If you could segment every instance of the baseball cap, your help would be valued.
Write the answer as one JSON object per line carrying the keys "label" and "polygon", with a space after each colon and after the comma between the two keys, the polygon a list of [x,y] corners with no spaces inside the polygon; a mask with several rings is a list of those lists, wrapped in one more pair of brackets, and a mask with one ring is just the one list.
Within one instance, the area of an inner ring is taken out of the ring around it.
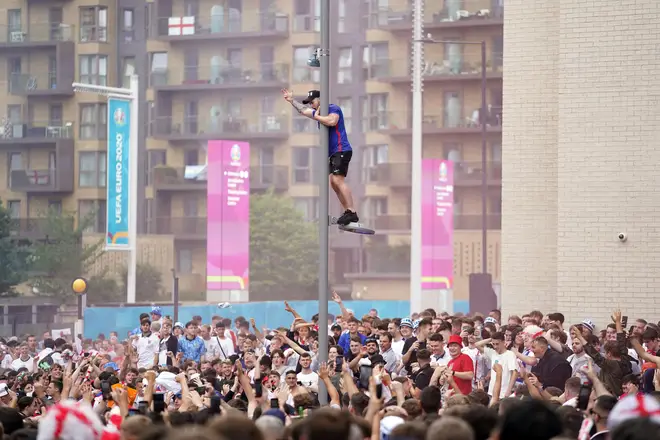
{"label": "baseball cap", "polygon": [[320,98],[320,91],[318,90],[310,90],[308,93],[307,97],[302,101],[303,104],[307,104],[311,103],[314,99],[319,98]]}
{"label": "baseball cap", "polygon": [[448,342],[448,345],[453,344],[457,344],[461,346],[463,345],[463,341],[462,338],[458,335],[451,335]]}
{"label": "baseball cap", "polygon": [[162,309],[159,307],[157,306],[153,306],[151,310],[151,314],[156,314],[154,315],[162,316]]}
{"label": "baseball cap", "polygon": [[401,320],[400,327],[406,327],[413,328],[413,324],[410,318],[404,318]]}

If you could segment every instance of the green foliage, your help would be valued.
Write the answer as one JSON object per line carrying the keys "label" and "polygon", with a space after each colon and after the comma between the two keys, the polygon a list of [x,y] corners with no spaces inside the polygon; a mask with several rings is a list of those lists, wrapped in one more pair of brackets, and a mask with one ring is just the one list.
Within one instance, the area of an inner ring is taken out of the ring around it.
{"label": "green foliage", "polygon": [[59,213],[54,210],[49,210],[41,220],[40,231],[45,234],[45,239],[34,241],[31,246],[31,271],[30,282],[38,289],[40,294],[65,299],[75,295],[71,289],[72,280],[84,274],[87,270],[103,253],[103,239],[90,245],[84,244],[82,240],[83,231],[93,224],[94,220],[93,214],[79,221],[75,228],[75,213]]}
{"label": "green foliage", "polygon": [[14,226],[14,222],[9,211],[0,200],[0,297],[9,297],[16,296],[15,286],[26,280],[27,259],[24,250],[12,239],[12,230]]}
{"label": "green foliage", "polygon": [[[161,272],[153,266],[149,264],[138,264],[136,268],[136,301],[152,301],[167,300],[166,296],[163,291],[162,276]],[[120,301],[125,301],[127,289],[128,272],[128,268],[124,267],[121,274],[123,297]]]}
{"label": "green foliage", "polygon": [[106,274],[92,276],[88,279],[87,302],[89,304],[99,304],[111,302],[115,303],[125,301],[126,295],[115,278]]}
{"label": "green foliage", "polygon": [[291,198],[278,196],[270,192],[263,194],[252,194],[250,200],[250,299],[256,301],[287,299],[310,299],[315,293],[318,280],[318,247],[317,224],[306,221],[303,216],[295,207]]}

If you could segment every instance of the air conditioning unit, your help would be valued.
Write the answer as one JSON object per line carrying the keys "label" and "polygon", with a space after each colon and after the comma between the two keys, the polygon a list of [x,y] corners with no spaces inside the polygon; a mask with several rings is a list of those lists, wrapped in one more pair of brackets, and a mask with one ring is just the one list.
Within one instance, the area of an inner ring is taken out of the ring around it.
{"label": "air conditioning unit", "polygon": [[12,43],[16,43],[25,41],[25,34],[21,31],[12,31],[10,34],[10,40]]}

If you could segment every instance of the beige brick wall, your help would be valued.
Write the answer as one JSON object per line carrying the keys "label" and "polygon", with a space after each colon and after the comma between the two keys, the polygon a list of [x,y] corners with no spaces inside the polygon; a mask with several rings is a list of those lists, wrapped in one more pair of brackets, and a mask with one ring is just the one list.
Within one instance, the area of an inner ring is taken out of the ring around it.
{"label": "beige brick wall", "polygon": [[504,60],[503,101],[505,106],[503,120],[502,247],[502,306],[506,313],[520,313],[536,309],[548,310],[556,308],[557,276],[557,137],[558,107],[557,90],[559,82],[557,70],[559,19],[559,4],[557,0],[549,2],[521,0],[506,0],[504,35]]}
{"label": "beige brick wall", "polygon": [[[544,2],[509,0],[506,5],[505,32],[505,101],[502,257],[503,306],[505,313],[529,311],[534,306],[544,311],[559,310],[573,321],[589,317],[602,327],[608,320],[612,307],[619,305],[630,318],[641,317],[656,321],[660,318],[660,228],[660,213],[658,127],[660,116],[657,110],[660,85],[658,48],[660,44],[660,14],[655,0],[627,0],[610,5],[592,0]],[[628,232],[628,242],[620,243],[617,238],[618,232]]]}

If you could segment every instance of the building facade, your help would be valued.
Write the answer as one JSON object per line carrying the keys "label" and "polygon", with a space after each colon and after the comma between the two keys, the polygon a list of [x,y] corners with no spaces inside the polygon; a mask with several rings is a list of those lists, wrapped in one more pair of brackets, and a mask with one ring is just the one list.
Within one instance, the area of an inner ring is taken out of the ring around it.
{"label": "building facade", "polygon": [[[569,323],[591,318],[600,329],[611,321],[612,307],[619,307],[631,318],[644,318],[654,321],[659,313],[657,259],[660,246],[656,225],[659,220],[656,159],[660,159],[656,126],[659,117],[656,111],[660,80],[657,76],[660,14],[651,0],[628,1],[624,9],[605,2],[594,7],[586,1],[529,2],[508,0],[505,21],[507,40],[505,55],[507,70],[504,92],[507,108],[503,144],[505,168],[503,183],[502,307],[506,313],[519,313],[539,309],[545,312],[562,311]],[[627,236],[626,242],[619,239],[620,232]],[[615,112],[609,106],[602,103],[615,103]]]}
{"label": "building facade", "polygon": [[[321,74],[305,65],[311,52],[320,42],[319,0],[110,0],[82,1],[5,0],[0,11],[0,81],[5,76],[0,98],[7,103],[3,117],[12,128],[0,140],[0,166],[7,170],[6,184],[0,183],[0,194],[17,218],[37,229],[39,217],[47,207],[98,215],[92,233],[105,232],[106,104],[101,96],[74,93],[69,84],[75,81],[114,86],[127,85],[130,74],[139,74],[141,91],[139,206],[140,256],[169,274],[174,268],[181,278],[181,292],[204,290],[206,250],[206,184],[184,178],[186,167],[205,164],[208,139],[241,139],[251,143],[251,186],[254,191],[270,189],[291,196],[309,221],[319,214],[315,164],[319,139],[314,123],[298,116],[281,97],[280,89],[286,87],[300,95],[318,86]],[[331,99],[343,108],[350,139],[356,150],[349,178],[363,220],[379,232],[371,241],[351,234],[331,234],[331,279],[338,290],[365,298],[395,299],[408,297],[411,169],[410,88],[411,5],[408,0],[331,1]],[[424,27],[435,39],[451,43],[425,44],[424,157],[451,159],[457,163],[455,208],[456,298],[467,298],[467,276],[481,269],[481,199],[488,198],[489,271],[499,280],[499,249],[501,168],[502,40],[503,6],[501,0],[425,0]],[[478,47],[459,42],[487,42],[488,160],[488,194],[481,194],[480,79],[481,65]],[[122,258],[112,255],[103,265]]]}

